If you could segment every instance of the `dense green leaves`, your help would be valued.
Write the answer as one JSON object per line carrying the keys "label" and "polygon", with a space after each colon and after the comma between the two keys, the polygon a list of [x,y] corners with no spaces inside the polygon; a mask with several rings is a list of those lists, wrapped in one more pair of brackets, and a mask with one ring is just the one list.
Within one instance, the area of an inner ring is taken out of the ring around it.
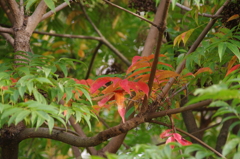
{"label": "dense green leaves", "polygon": [[[77,122],[79,122],[83,119],[91,130],[91,125],[90,121],[91,117],[97,117],[91,111],[91,106],[86,106],[81,104],[80,100],[87,100],[92,104],[91,98],[87,90],[87,86],[76,84],[76,82],[70,78],[61,78],[56,74],[57,66],[61,65],[60,69],[65,73],[68,64],[73,65],[72,61],[67,58],[55,61],[53,57],[29,54],[28,62],[24,63],[13,72],[9,71],[1,72],[2,75],[0,81],[2,83],[1,90],[2,90],[1,97],[0,114],[2,122],[0,124],[0,128],[5,124],[9,125],[13,124],[17,125],[20,121],[24,120],[26,124],[37,129],[45,123],[49,126],[49,131],[51,132],[56,122],[58,122],[66,127],[69,117],[72,115],[76,116]],[[84,93],[79,99],[80,93],[78,96],[74,105],[66,109],[62,109],[62,106],[58,103],[61,99],[66,103],[74,99],[74,91],[80,91]],[[66,59],[67,63],[63,63]],[[67,113],[63,114],[65,110]]]}

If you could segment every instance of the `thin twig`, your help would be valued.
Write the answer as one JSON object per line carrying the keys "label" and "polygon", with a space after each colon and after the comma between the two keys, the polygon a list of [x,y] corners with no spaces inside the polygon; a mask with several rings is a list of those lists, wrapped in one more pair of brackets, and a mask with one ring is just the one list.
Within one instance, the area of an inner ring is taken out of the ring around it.
{"label": "thin twig", "polygon": [[98,52],[98,51],[102,45],[102,42],[99,42],[98,46],[96,47],[93,53],[90,63],[88,67],[87,73],[85,79],[88,79],[93,66],[94,61],[96,56]]}
{"label": "thin twig", "polygon": [[149,119],[160,117],[171,114],[176,114],[184,111],[191,110],[205,106],[209,105],[212,101],[210,100],[204,100],[206,101],[202,101],[197,103],[182,107],[178,108],[172,109],[167,110],[158,112],[149,113],[146,118],[148,119],[146,120],[151,120]]}
{"label": "thin twig", "polygon": [[[220,15],[213,15],[205,13],[198,13],[198,15],[211,18],[217,18],[222,16]],[[185,6],[179,3],[176,3],[176,6],[187,11],[191,11],[192,9]],[[171,0],[171,2],[172,2],[172,1]]]}
{"label": "thin twig", "polygon": [[96,26],[88,15],[85,9],[81,3],[80,1],[80,5],[82,9],[85,16],[94,29],[102,39],[102,42],[111,50],[124,62],[127,66],[130,66],[131,62],[130,64],[129,60],[117,49],[103,36],[101,32]]}
{"label": "thin twig", "polygon": [[170,98],[172,98],[179,93],[184,90],[188,87],[189,83],[188,83],[181,88],[172,94]]}
{"label": "thin twig", "polygon": [[63,34],[50,33],[46,32],[34,31],[34,33],[46,35],[49,35],[58,37],[73,38],[87,39],[96,40],[101,42],[105,45],[117,55],[127,66],[130,66],[130,63],[124,55],[123,57],[123,54],[118,51],[114,46],[103,37],[97,37],[87,36],[79,35]]}
{"label": "thin twig", "polygon": [[158,28],[160,27],[158,25],[143,17],[135,13],[128,10],[113,3],[107,0],[102,0],[105,2],[117,8],[122,10],[135,16],[145,21]]}
{"label": "thin twig", "polygon": [[100,37],[104,37],[100,31],[96,26],[88,15],[82,3],[80,1],[79,3],[81,8],[85,16],[94,29]]}
{"label": "thin twig", "polygon": [[87,36],[79,35],[63,34],[51,33],[48,32],[34,31],[34,33],[45,35],[47,35],[59,37],[72,38],[87,39],[93,40],[102,41],[102,38],[100,37]]}
{"label": "thin twig", "polygon": [[[207,148],[213,152],[217,155],[225,159],[226,159],[223,155],[208,145],[204,142],[197,138],[191,134],[178,128],[176,128],[176,130],[192,138],[198,142],[202,145]],[[170,128],[171,128],[171,125],[166,124],[155,120],[153,120],[149,122],[154,123],[166,126]]]}
{"label": "thin twig", "polygon": [[[54,11],[50,11],[46,13],[42,16],[41,21],[42,21],[51,16],[55,13],[57,12],[68,6],[69,5],[65,2],[61,4],[55,8],[55,12]],[[73,2],[74,1],[70,0],[69,2]]]}

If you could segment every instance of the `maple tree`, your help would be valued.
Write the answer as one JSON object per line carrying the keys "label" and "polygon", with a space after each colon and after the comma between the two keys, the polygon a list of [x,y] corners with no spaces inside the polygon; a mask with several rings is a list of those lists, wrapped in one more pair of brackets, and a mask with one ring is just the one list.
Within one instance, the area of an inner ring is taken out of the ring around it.
{"label": "maple tree", "polygon": [[185,1],[183,6],[176,0],[146,1],[142,0],[120,1],[94,0],[90,1],[18,0],[0,0],[0,15],[3,17],[0,22],[1,47],[0,76],[0,151],[3,158],[72,158],[81,158],[81,151],[86,149],[93,159],[106,158],[202,158],[239,158],[239,112],[239,62],[240,58],[239,45],[239,1],[222,0],[217,2],[196,0],[192,1]]}

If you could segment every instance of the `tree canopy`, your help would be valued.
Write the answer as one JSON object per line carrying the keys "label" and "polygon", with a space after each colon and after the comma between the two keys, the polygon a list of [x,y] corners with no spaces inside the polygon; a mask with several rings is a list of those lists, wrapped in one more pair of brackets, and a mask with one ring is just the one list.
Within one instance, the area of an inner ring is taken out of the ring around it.
{"label": "tree canopy", "polygon": [[0,0],[0,70],[0,150],[2,159],[47,158],[84,158],[101,159],[150,158],[154,159],[163,158],[239,158],[240,130],[239,104],[240,102],[239,79],[240,41],[239,20],[240,0],[139,0],[32,0]]}

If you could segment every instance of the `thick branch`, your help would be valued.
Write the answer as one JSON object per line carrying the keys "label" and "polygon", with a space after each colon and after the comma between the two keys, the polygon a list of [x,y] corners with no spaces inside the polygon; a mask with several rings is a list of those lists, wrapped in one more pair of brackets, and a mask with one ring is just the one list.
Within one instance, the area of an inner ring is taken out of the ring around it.
{"label": "thick branch", "polygon": [[[158,35],[158,28],[154,26],[151,26],[151,27],[148,34],[146,41],[144,45],[144,49],[143,49],[141,57],[142,56],[150,56],[148,55],[152,54],[154,47],[156,44],[157,39]],[[155,15],[153,23],[156,24],[160,24],[160,23],[162,20],[162,16],[165,5],[165,1],[161,1],[157,9],[157,11]]]}
{"label": "thick branch", "polygon": [[0,4],[2,9],[3,9],[6,14],[8,18],[12,24],[13,26],[15,19],[14,21],[14,17],[11,11],[8,7],[5,1],[6,0],[0,0]]}
{"label": "thick branch", "polygon": [[192,109],[210,104],[211,100],[205,100],[207,101],[198,102],[200,103],[190,105],[182,108],[178,108],[160,112],[155,113],[151,113],[151,114],[139,117],[138,116],[133,118],[133,119],[127,121],[123,124],[118,125],[103,131],[93,137],[80,137],[69,133],[64,131],[58,130],[53,129],[52,133],[50,134],[48,128],[38,128],[36,131],[35,128],[27,128],[20,132],[20,133],[18,137],[19,142],[25,139],[30,138],[48,138],[56,140],[61,141],[68,144],[79,147],[88,147],[95,146],[107,140],[112,137],[125,133],[143,123],[153,118],[160,117],[170,114],[174,114]]}
{"label": "thick branch", "polygon": [[0,32],[13,34],[13,29],[12,28],[8,28],[2,27],[0,25]]}
{"label": "thick branch", "polygon": [[23,19],[24,17],[23,12],[20,11],[19,6],[15,0],[9,0],[8,2],[10,6],[11,11],[14,16],[14,24],[13,24],[15,28],[19,28],[21,27],[23,23]]}
{"label": "thick branch", "polygon": [[93,137],[81,137],[62,131],[53,129],[53,130],[50,135],[48,128],[38,128],[36,131],[35,128],[27,128],[20,132],[19,136],[18,137],[19,142],[25,139],[30,138],[48,138],[56,140],[61,141],[68,144],[79,147],[88,147],[95,146],[107,140],[112,137],[119,135],[128,131],[136,127],[145,121],[143,117],[136,117],[131,120],[127,121],[126,122],[125,124],[121,124],[106,130],[100,133]]}
{"label": "thick branch", "polygon": [[27,23],[26,31],[30,33],[31,35],[32,33],[35,29],[39,22],[40,22],[43,15],[46,12],[47,6],[44,1],[45,0],[41,0],[41,1],[38,5],[34,12],[28,19],[28,25]]}

